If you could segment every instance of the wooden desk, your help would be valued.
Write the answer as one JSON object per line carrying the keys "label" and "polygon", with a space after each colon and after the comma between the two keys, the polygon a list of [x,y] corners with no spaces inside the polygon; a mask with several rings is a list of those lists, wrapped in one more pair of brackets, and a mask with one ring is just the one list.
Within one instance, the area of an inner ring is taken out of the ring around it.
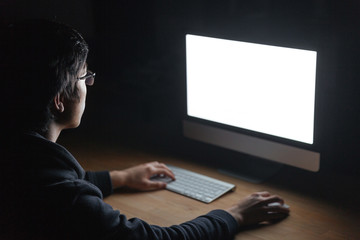
{"label": "wooden desk", "polygon": [[181,223],[218,208],[226,208],[246,196],[256,191],[267,191],[282,196],[291,208],[291,215],[286,219],[274,225],[242,231],[237,235],[235,239],[255,239],[259,240],[266,239],[289,239],[293,240],[332,239],[360,239],[360,217],[348,209],[339,209],[329,203],[291,191],[265,184],[255,184],[220,174],[215,170],[202,166],[190,163],[181,159],[128,150],[100,149],[91,145],[85,149],[71,147],[69,149],[79,161],[82,166],[87,170],[121,169],[151,161],[158,161],[179,166],[213,177],[236,184],[236,191],[228,194],[210,204],[206,204],[165,190],[146,192],[131,192],[119,191],[104,200],[129,218],[138,217],[152,224],[163,226],[168,226]]}

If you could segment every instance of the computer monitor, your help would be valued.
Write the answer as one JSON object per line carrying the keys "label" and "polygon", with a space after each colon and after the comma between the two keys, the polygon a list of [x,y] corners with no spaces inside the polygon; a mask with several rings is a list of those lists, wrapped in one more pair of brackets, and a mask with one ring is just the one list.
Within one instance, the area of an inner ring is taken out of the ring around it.
{"label": "computer monitor", "polygon": [[314,145],[316,86],[317,51],[285,47],[188,34],[186,34],[186,95],[187,115],[183,123],[183,130],[186,137],[243,153],[263,159],[315,172],[320,169],[320,154]]}

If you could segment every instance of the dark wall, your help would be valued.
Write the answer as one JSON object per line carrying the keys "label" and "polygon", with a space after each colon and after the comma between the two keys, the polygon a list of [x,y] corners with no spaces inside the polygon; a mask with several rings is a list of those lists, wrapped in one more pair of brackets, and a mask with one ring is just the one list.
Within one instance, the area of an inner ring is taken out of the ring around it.
{"label": "dark wall", "polygon": [[329,171],[341,169],[344,173],[360,174],[360,103],[359,99],[360,33],[360,4],[356,1],[285,1],[257,0],[248,1],[228,0],[136,1],[114,0],[104,1],[96,0],[88,1],[84,0],[74,1],[65,0],[49,1],[44,0],[28,1],[5,1],[0,2],[0,20],[5,21],[25,17],[45,17],[65,22],[75,27],[83,34],[90,44],[89,68],[97,72],[96,84],[88,90],[87,108],[81,127],[68,133],[91,137],[99,141],[146,146],[184,153],[195,156],[216,157],[225,155],[222,150],[186,140],[182,136],[182,123],[185,113],[185,58],[184,33],[203,34],[226,38],[260,42],[318,50],[318,82],[319,96],[317,103],[318,143],[322,153],[322,170]]}
{"label": "dark wall", "polygon": [[318,129],[316,133],[319,147],[322,153],[322,170],[340,169],[348,173],[359,173],[360,152],[359,147],[360,133],[359,122],[360,104],[358,99],[359,81],[360,4],[355,1],[266,1],[213,1],[209,0],[197,1],[183,0],[185,1],[110,1],[106,3],[94,1],[94,10],[96,41],[94,52],[98,75],[96,88],[89,97],[92,107],[88,113],[90,130],[96,128],[99,132],[99,137],[121,139],[128,143],[164,146],[203,155],[214,150],[182,138],[181,123],[185,113],[185,78],[184,33],[191,33],[304,48],[318,50],[318,81],[319,97],[317,101],[317,119]]}
{"label": "dark wall", "polygon": [[73,1],[69,0],[54,0],[50,1],[46,0],[34,0],[30,1],[26,0],[0,0],[0,23],[10,23],[17,20],[29,18],[46,18],[63,22],[79,30],[88,39],[93,37],[94,33],[94,27],[93,6],[92,1],[82,0]]}

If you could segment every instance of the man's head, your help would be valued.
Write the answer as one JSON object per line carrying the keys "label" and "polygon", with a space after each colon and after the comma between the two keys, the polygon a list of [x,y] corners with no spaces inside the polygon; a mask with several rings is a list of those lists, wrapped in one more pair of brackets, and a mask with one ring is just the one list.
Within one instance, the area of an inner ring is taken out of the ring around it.
{"label": "man's head", "polygon": [[88,47],[85,41],[77,31],[67,26],[62,24],[44,20],[30,20],[8,26],[2,29],[0,44],[0,76],[2,89],[1,100],[1,108],[4,113],[5,110],[5,127],[15,130],[29,130],[41,132],[45,132],[50,121],[57,117],[54,109],[54,100],[58,96],[67,101],[72,100],[79,100],[80,96],[78,87],[77,86],[78,78],[86,74],[86,62],[88,51]]}

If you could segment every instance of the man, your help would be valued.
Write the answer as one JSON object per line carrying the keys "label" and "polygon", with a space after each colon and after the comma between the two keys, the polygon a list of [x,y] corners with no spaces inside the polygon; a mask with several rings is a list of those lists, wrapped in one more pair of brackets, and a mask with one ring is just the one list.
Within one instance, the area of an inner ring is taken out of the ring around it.
{"label": "man", "polygon": [[2,30],[2,38],[0,46],[1,109],[4,114],[1,121],[4,130],[1,136],[0,158],[0,239],[197,239],[231,239],[237,232],[240,226],[282,219],[288,215],[289,210],[281,206],[268,206],[269,203],[284,203],[282,199],[266,192],[255,193],[225,210],[216,210],[185,223],[176,226],[162,227],[151,225],[137,218],[129,219],[103,202],[102,198],[112,193],[113,189],[124,186],[140,190],[151,190],[164,188],[166,183],[152,182],[150,177],[159,173],[175,179],[173,173],[163,164],[154,162],[119,171],[85,172],[73,156],[63,147],[56,143],[62,130],[79,126],[85,107],[87,87],[93,85],[95,76],[87,67],[86,61],[88,52],[88,46],[80,34],[75,30],[62,24],[43,20],[33,20],[8,26]]}

